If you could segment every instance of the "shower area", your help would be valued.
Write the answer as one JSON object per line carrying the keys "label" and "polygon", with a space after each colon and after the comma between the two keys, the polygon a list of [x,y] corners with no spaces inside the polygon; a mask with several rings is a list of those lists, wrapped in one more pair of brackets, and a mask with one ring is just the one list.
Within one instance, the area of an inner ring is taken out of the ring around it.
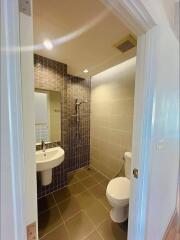
{"label": "shower area", "polygon": [[91,86],[90,82],[91,82],[90,78],[85,79],[68,75],[67,84],[67,110],[69,113],[69,117],[67,130],[69,131],[69,148],[68,165],[66,168],[68,172],[88,165],[90,161],[90,90]]}

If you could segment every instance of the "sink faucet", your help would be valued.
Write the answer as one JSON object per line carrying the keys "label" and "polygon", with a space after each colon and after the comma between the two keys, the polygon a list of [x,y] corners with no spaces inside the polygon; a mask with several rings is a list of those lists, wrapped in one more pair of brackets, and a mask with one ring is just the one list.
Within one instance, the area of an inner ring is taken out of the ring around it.
{"label": "sink faucet", "polygon": [[45,152],[46,148],[46,146],[44,140],[42,140],[41,143],[41,147],[43,152]]}

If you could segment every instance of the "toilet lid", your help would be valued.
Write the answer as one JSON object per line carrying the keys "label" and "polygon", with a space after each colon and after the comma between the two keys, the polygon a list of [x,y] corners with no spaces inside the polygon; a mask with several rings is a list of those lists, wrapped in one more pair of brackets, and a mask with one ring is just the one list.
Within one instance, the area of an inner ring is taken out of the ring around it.
{"label": "toilet lid", "polygon": [[128,178],[124,177],[119,177],[112,179],[109,183],[107,187],[107,193],[112,197],[116,199],[122,200],[125,199],[129,199],[130,193],[130,182]]}

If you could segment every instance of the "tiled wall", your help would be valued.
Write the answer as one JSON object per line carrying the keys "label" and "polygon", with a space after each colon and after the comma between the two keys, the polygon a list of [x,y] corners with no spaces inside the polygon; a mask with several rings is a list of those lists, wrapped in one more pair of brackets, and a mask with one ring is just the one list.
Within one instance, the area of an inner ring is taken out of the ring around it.
{"label": "tiled wall", "polygon": [[[47,90],[51,90],[60,92],[61,94],[61,127],[62,131],[61,138],[61,142],[60,144],[65,151],[66,152],[68,148],[68,135],[66,130],[65,129],[66,124],[67,126],[66,96],[67,98],[66,84],[64,80],[64,78],[67,73],[67,66],[64,64],[35,54],[34,57],[34,64],[35,84],[35,88]],[[39,173],[38,176],[38,198],[42,197],[53,191],[58,189],[66,184],[66,174],[65,163],[62,163],[61,165],[53,169],[53,180],[51,184],[47,186],[42,186],[39,179]],[[56,144],[49,144],[46,146],[51,147],[52,147],[58,143],[54,143]],[[65,161],[63,162],[67,161],[67,157],[65,154]],[[38,150],[39,146],[37,146]]]}
{"label": "tiled wall", "polygon": [[[67,163],[66,168],[70,171],[85,166],[89,164],[90,154],[90,79],[83,79],[69,75],[67,75],[65,79],[67,83],[67,109],[69,117],[68,127],[69,133],[69,160]],[[80,107],[80,111],[79,122],[76,120],[76,116],[73,116],[76,114],[75,109],[75,100],[78,98],[79,101],[87,101],[87,103],[83,103]]]}
{"label": "tiled wall", "polygon": [[61,91],[63,83],[64,75],[66,75],[67,71],[67,65],[50,59],[44,57],[36,54],[34,55],[35,73],[35,88],[49,90],[57,91]]}
{"label": "tiled wall", "polygon": [[93,166],[102,172],[107,176],[111,178],[115,176],[121,168],[123,164],[123,154],[127,151],[131,151],[133,116],[135,72],[135,58],[133,58],[119,65],[118,65],[92,77],[91,82],[91,161],[90,161]]}
{"label": "tiled wall", "polygon": [[[87,80],[72,76],[67,74],[67,65],[38,55],[34,55],[35,73],[35,87],[41,89],[57,91],[60,91],[61,95],[61,140],[60,145],[65,151],[65,159],[64,163],[57,167],[53,170],[53,180],[50,185],[45,187],[41,186],[40,181],[38,181],[38,198],[42,197],[53,191],[54,191],[63,186],[66,185],[66,178],[67,172],[81,167],[89,164],[90,152],[90,79]],[[77,124],[74,117],[72,116],[75,112],[75,98],[82,100],[87,99],[88,103],[81,106],[81,113],[80,122]],[[55,143],[53,144],[48,144],[48,147],[51,147],[60,143]],[[40,147],[38,145],[37,149]]]}

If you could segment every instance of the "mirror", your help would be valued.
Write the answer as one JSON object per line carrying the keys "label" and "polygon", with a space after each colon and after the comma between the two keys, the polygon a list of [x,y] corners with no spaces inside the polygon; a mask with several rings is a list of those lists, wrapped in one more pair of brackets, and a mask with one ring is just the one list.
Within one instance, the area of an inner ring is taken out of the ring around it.
{"label": "mirror", "polygon": [[36,144],[40,144],[43,139],[46,142],[57,142],[61,141],[61,113],[60,92],[59,92],[44,90],[35,89],[35,124],[36,140]]}

